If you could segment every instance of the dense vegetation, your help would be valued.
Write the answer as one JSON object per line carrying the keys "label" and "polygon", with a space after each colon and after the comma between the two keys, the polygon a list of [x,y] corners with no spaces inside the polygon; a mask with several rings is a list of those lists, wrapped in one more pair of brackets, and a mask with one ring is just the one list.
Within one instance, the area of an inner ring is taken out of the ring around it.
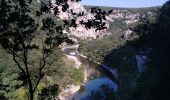
{"label": "dense vegetation", "polygon": [[[46,74],[43,78],[40,84],[39,84],[35,94],[36,99],[40,100],[37,98],[39,97],[50,98],[53,96],[57,96],[61,89],[67,88],[66,87],[67,85],[72,84],[79,84],[83,82],[83,67],[79,68],[81,69],[76,69],[74,66],[74,62],[69,60],[64,56],[60,50],[57,50],[52,57],[56,60],[46,69],[44,71]],[[18,66],[12,61],[11,56],[6,53],[5,52],[5,51],[1,49],[0,52],[1,56],[0,61],[0,72],[1,70],[0,77],[0,99],[9,99],[7,100],[16,99],[24,100],[27,98],[26,91],[27,91],[26,88],[23,87],[24,83],[22,79],[22,77],[20,73],[17,73],[20,71],[14,66]],[[50,87],[53,87],[56,91],[48,90],[50,91],[46,91],[43,89],[53,89]],[[58,88],[58,92],[57,89],[54,88]],[[42,95],[43,93],[43,97]]]}
{"label": "dense vegetation", "polygon": [[114,47],[115,49],[122,45],[123,45],[123,40],[121,39],[118,38],[120,37],[106,37],[101,39],[90,41],[92,40],[88,41],[82,41],[79,49],[81,53],[85,55],[88,58],[98,62],[102,62],[103,61],[105,56],[111,52]]}

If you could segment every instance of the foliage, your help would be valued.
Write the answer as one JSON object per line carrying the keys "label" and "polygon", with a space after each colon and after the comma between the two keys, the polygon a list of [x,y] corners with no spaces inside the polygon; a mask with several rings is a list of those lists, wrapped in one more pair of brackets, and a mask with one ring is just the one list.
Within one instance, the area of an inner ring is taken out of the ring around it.
{"label": "foliage", "polygon": [[72,84],[80,84],[83,80],[84,79],[83,72],[83,67],[81,67],[78,69],[74,67],[74,62],[70,60],[65,57],[62,57],[62,58],[57,61],[59,62],[54,63],[51,68],[53,69],[47,71],[51,73],[51,77],[54,82],[52,83],[56,83],[62,88],[66,88],[67,85]]}
{"label": "foliage", "polygon": [[82,65],[79,69],[75,69],[72,76],[74,78],[75,82],[77,82],[79,84],[83,83],[84,79],[84,69]]}
{"label": "foliage", "polygon": [[[4,76],[8,78],[5,78],[1,79],[3,87],[0,88],[11,89],[9,90],[5,90],[11,94],[14,94],[10,91],[14,91],[22,85],[17,85],[18,80],[17,78],[21,79],[23,82],[23,86],[29,90],[30,98],[28,99],[33,99],[33,93],[38,90],[36,90],[37,86],[42,85],[38,83],[40,82],[40,80],[44,77],[45,71],[49,73],[51,73],[46,70],[42,70],[46,67],[50,67],[51,64],[58,59],[60,59],[56,57],[61,57],[61,54],[57,55],[57,52],[56,47],[62,43],[63,41],[67,40],[67,36],[61,33],[62,27],[58,25],[63,23],[58,22],[60,23],[55,22],[50,16],[43,15],[45,16],[41,16],[37,13],[39,13],[38,8],[34,5],[30,4],[26,1],[25,0],[21,1],[11,1],[2,0],[0,3],[1,3],[0,8],[1,15],[0,20],[1,24],[0,25],[0,32],[1,32],[0,36],[2,48],[5,49],[6,52],[10,54],[12,59],[9,60],[5,59],[1,59],[3,60],[1,64],[6,62],[9,61],[16,64],[13,67],[17,66],[20,70],[17,75],[19,74],[20,75],[15,78],[14,78],[14,82],[15,84],[10,84],[8,88],[7,85],[12,82],[13,82],[13,80],[8,77],[8,74]],[[8,98],[8,96],[3,96],[7,94],[8,93],[2,93],[2,98]],[[5,69],[8,69],[8,64],[4,67],[4,63],[1,67]],[[9,71],[7,70],[2,70],[2,72],[7,73],[4,71]],[[55,57],[51,54],[56,54]],[[31,7],[35,8],[36,9],[31,9]],[[62,69],[61,72],[62,74]]]}
{"label": "foliage", "polygon": [[18,98],[16,99],[21,100],[26,100],[27,99],[27,95],[26,90],[24,87],[20,87],[19,90],[18,88],[16,93],[18,93],[15,95],[18,95]]}
{"label": "foliage", "polygon": [[[21,71],[24,82],[25,87],[28,87],[29,93],[29,99],[33,100],[33,95],[40,81],[43,76],[43,72],[44,67],[48,66],[46,63],[47,59],[53,52],[57,46],[67,39],[67,37],[62,34],[61,30],[61,26],[56,26],[55,22],[49,17],[45,18],[38,18],[42,16],[38,15],[36,16],[32,10],[31,11],[30,6],[27,1],[10,1],[2,0],[0,3],[1,3],[0,10],[1,14],[0,21],[1,25],[0,26],[0,42],[2,46],[3,49],[12,56],[12,58],[17,65],[17,66],[20,70]],[[32,58],[32,56],[33,55],[36,57]],[[40,24],[41,21],[41,26]]]}
{"label": "foliage", "polygon": [[37,100],[47,100],[45,99],[55,100],[55,95],[56,97],[59,93],[57,92],[59,92],[59,88],[58,85],[54,84],[55,85],[51,85],[47,87],[43,88],[39,96],[39,99]]}
{"label": "foliage", "polygon": [[85,55],[88,58],[98,62],[102,62],[103,61],[105,56],[111,52],[113,48],[114,49],[115,47],[115,49],[124,44],[124,43],[123,39],[121,42],[121,38],[119,41],[119,38],[115,39],[112,39],[115,37],[106,37],[98,40],[88,41],[83,41],[81,44],[79,49],[81,53]]}
{"label": "foliage", "polygon": [[[69,60],[65,57],[64,56],[62,51],[58,49],[59,50],[55,50],[53,55],[50,56],[48,60],[47,58],[47,62],[51,61],[51,59],[54,59],[53,63],[51,63],[51,65],[44,70],[44,74],[45,72],[46,74],[41,81],[36,90],[34,95],[34,99],[37,100],[40,98],[51,98],[56,96],[60,93],[60,89],[65,88],[67,85],[72,84],[78,84],[82,83],[84,77],[83,76],[83,67],[79,67],[81,68],[79,69],[74,68],[74,62],[73,62]],[[6,100],[17,99],[26,100],[25,94],[24,92],[28,90],[21,85],[23,84],[22,80],[20,81],[18,81],[22,78],[19,78],[20,73],[18,68],[17,70],[14,63],[11,58],[10,60],[10,55],[8,55],[5,51],[1,49],[1,53],[0,53],[3,57],[4,58],[0,58],[1,64],[0,68],[2,69],[0,74],[1,78],[0,85],[0,91],[1,99],[8,99]],[[51,91],[54,89],[59,91],[53,92],[51,95]],[[46,91],[46,88],[48,91],[49,92],[44,94],[43,91]],[[58,86],[58,89],[55,89],[56,85]],[[31,57],[35,57],[33,54]],[[20,91],[20,93],[16,92],[19,91]],[[13,65],[15,66],[10,66]]]}

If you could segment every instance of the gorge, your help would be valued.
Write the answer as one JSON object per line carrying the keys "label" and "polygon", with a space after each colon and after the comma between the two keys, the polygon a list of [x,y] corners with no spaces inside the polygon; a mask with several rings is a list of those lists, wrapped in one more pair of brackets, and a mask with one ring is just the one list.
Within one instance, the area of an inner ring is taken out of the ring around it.
{"label": "gorge", "polygon": [[80,4],[80,0],[37,0],[28,2],[24,0],[2,0],[0,3],[0,63],[0,99],[5,100],[169,100],[168,94],[169,88],[169,46],[169,9],[170,2],[165,3],[165,5],[161,6],[142,8],[129,8],[109,7],[82,5]]}

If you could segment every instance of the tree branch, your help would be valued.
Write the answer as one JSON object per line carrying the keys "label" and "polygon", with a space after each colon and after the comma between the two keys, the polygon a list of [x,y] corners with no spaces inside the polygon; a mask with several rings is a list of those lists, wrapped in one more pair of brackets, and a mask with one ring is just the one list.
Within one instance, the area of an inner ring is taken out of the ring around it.
{"label": "tree branch", "polygon": [[26,75],[26,73],[19,63],[16,59],[16,55],[14,50],[13,48],[12,53],[13,59],[15,63],[16,63],[18,67],[22,72],[24,75],[25,77]]}

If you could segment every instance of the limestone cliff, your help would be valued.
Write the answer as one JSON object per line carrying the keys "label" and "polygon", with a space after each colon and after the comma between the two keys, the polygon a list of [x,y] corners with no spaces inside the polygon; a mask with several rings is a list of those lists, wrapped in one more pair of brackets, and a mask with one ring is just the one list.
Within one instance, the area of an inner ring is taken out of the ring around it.
{"label": "limestone cliff", "polygon": [[[74,19],[76,20],[77,27],[70,27],[63,32],[68,33],[69,36],[78,37],[76,38],[85,39],[95,39],[100,38],[104,36],[109,35],[114,32],[105,31],[109,28],[111,28],[113,27],[108,25],[111,23],[116,23],[116,21],[119,21],[119,23],[124,25],[123,27],[122,25],[120,29],[124,31],[124,32],[121,33],[127,35],[126,33],[129,29],[124,27],[128,27],[137,22],[140,20],[140,17],[144,17],[152,14],[152,11],[145,11],[149,13],[142,14],[141,12],[134,12],[129,9],[113,9],[112,13],[109,15],[107,15],[105,20],[101,20],[106,23],[105,25],[106,29],[102,30],[96,31],[96,28],[93,28],[87,29],[84,24],[81,24],[81,21],[86,22],[89,20],[93,20],[95,15],[89,12],[92,10],[86,8],[86,7],[82,5],[78,2],[74,2],[70,0],[67,1],[69,7],[64,13],[62,10],[62,6],[58,7],[60,12],[58,16],[63,20],[67,20]],[[52,2],[55,6],[55,0],[52,0]],[[83,14],[80,16],[78,16],[78,14]],[[110,9],[112,9],[111,6]],[[116,30],[118,29],[113,29]],[[130,34],[132,33],[131,31]],[[128,36],[123,36],[126,37]],[[124,30],[125,29],[127,30]]]}

